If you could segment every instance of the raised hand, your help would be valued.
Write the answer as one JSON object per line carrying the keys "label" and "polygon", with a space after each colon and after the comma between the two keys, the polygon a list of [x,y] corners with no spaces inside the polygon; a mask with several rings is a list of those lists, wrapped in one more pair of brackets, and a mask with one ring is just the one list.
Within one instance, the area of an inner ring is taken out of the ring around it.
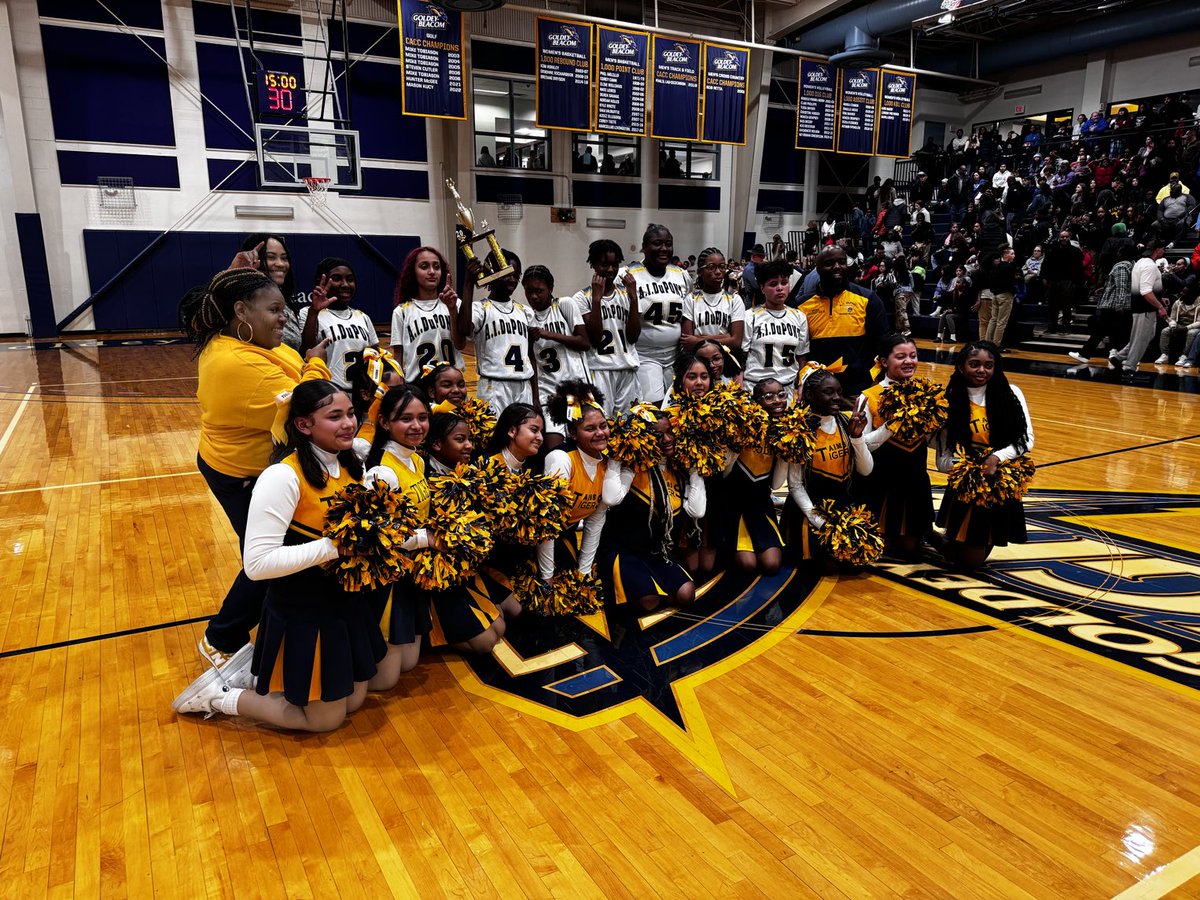
{"label": "raised hand", "polygon": [[327,338],[320,341],[306,352],[305,357],[306,359],[318,358],[322,360],[327,360],[327,351],[331,341]]}
{"label": "raised hand", "polygon": [[331,306],[334,301],[329,295],[330,280],[327,275],[322,275],[319,282],[313,287],[311,304],[313,312],[319,312]]}
{"label": "raised hand", "polygon": [[238,252],[231,263],[229,268],[247,268],[258,269],[260,264],[261,255],[267,241],[264,240],[252,249]]}
{"label": "raised hand", "polygon": [[622,284],[626,290],[636,296],[636,279],[627,270],[622,279]]}

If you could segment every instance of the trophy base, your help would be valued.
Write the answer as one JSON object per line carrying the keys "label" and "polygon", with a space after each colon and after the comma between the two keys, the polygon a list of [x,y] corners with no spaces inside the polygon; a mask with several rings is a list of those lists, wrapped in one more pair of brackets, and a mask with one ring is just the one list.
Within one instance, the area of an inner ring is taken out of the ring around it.
{"label": "trophy base", "polygon": [[494,272],[490,273],[483,276],[478,279],[477,284],[482,287],[513,274],[516,271],[512,265],[508,265]]}

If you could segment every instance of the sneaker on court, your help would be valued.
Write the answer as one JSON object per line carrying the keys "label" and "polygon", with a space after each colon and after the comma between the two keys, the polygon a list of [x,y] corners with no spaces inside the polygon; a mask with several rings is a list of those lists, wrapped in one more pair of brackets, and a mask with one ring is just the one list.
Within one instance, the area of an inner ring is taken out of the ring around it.
{"label": "sneaker on court", "polygon": [[1170,362],[1169,355],[1165,353],[1159,356],[1155,361],[1154,365],[1165,365]]}
{"label": "sneaker on court", "polygon": [[1077,351],[1070,351],[1065,355],[1080,363],[1087,364],[1090,360]]}
{"label": "sneaker on court", "polygon": [[172,709],[178,713],[204,713],[207,718],[214,714],[213,702],[225,693],[227,688],[222,679],[219,670],[211,668],[190,684],[172,703]]}
{"label": "sneaker on court", "polygon": [[228,688],[251,689],[255,686],[255,678],[251,671],[254,653],[254,645],[248,643],[228,660],[226,664],[218,670],[210,670],[218,673],[219,677]]}
{"label": "sneaker on court", "polygon": [[1189,361],[1186,355],[1180,357],[1175,363],[1176,367],[1190,368],[1194,367]]}
{"label": "sneaker on court", "polygon": [[248,648],[253,652],[253,645],[248,643],[231,655],[214,647],[207,641],[206,636],[202,636],[197,645],[198,652],[210,665],[217,669],[221,669],[232,659],[236,657]]}

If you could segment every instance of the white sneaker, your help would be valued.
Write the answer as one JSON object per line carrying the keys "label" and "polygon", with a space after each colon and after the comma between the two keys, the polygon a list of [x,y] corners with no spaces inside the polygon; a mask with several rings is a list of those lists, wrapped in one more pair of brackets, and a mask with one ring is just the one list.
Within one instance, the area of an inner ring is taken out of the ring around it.
{"label": "white sneaker", "polygon": [[207,719],[217,712],[213,705],[228,689],[222,680],[219,670],[211,668],[190,684],[172,703],[172,708],[175,712],[184,714],[193,713],[204,713]]}
{"label": "white sneaker", "polygon": [[957,342],[957,338],[955,334],[951,333],[950,337],[950,341],[953,342]]}
{"label": "white sneaker", "polygon": [[254,645],[249,643],[231,657],[221,669],[216,670],[227,688],[253,689],[256,680],[251,671],[254,654]]}
{"label": "white sneaker", "polygon": [[1176,368],[1177,367],[1189,368],[1193,367],[1190,363],[1186,355],[1179,358],[1175,363]]}
{"label": "white sneaker", "polygon": [[1165,353],[1159,356],[1155,361],[1154,365],[1165,365],[1170,362],[1169,355]]}
{"label": "white sneaker", "polygon": [[1090,360],[1077,351],[1070,351],[1065,355],[1080,363],[1087,364]]}

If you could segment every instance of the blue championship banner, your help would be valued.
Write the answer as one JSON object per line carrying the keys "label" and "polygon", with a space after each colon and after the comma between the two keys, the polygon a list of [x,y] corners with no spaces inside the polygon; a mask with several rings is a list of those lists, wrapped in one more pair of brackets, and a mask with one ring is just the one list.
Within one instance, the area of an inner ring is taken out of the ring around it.
{"label": "blue championship banner", "polygon": [[706,42],[704,46],[704,77],[703,140],[710,143],[744,145],[746,140],[747,99],[749,50]]}
{"label": "blue championship banner", "polygon": [[699,139],[699,114],[701,79],[701,46],[699,42],[655,35],[652,39],[652,71],[653,95],[651,126],[651,136],[658,139],[694,141]]}
{"label": "blue championship banner", "polygon": [[464,95],[463,48],[463,28],[461,12],[447,10],[426,0],[397,0],[401,37],[400,59],[402,88],[402,112],[406,115],[462,120],[466,119]]}
{"label": "blue championship banner", "polygon": [[878,106],[879,69],[852,69],[848,68],[839,71],[839,119],[837,152],[849,154],[870,155],[874,154]]}
{"label": "blue championship banner", "polygon": [[837,70],[828,63],[801,58],[799,70],[795,148],[822,151],[834,151],[837,117]]}
{"label": "blue championship banner", "polygon": [[589,24],[544,17],[537,17],[536,70],[536,127],[588,132],[592,125],[592,48],[593,26]]}
{"label": "blue championship banner", "polygon": [[595,130],[600,133],[644,136],[646,132],[646,96],[649,35],[645,32],[613,29],[601,26],[597,28],[596,126]]}
{"label": "blue championship banner", "polygon": [[881,156],[907,158],[910,154],[910,145],[915,99],[915,75],[883,69],[876,154]]}

